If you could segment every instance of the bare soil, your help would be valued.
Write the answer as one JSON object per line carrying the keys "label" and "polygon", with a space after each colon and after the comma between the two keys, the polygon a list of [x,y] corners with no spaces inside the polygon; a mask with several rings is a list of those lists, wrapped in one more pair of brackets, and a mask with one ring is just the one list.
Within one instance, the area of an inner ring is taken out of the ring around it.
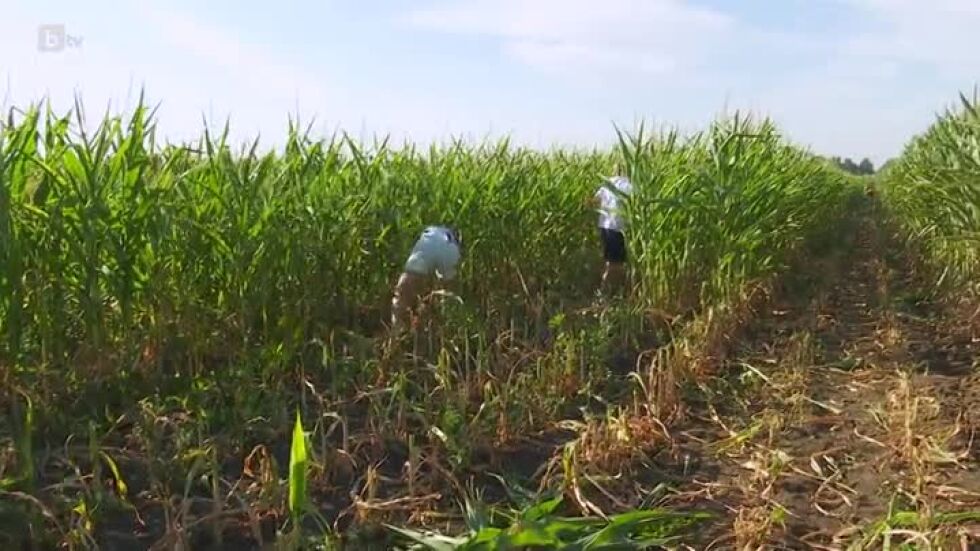
{"label": "bare soil", "polygon": [[980,455],[973,441],[980,426],[980,376],[976,370],[977,344],[963,318],[925,297],[908,257],[883,229],[869,219],[862,224],[848,252],[815,265],[804,283],[811,292],[779,299],[750,326],[727,372],[742,376],[718,387],[716,396],[691,405],[687,419],[671,429],[676,449],[662,465],[665,470],[684,471],[677,458],[684,459],[688,471],[664,505],[716,511],[721,518],[694,547],[700,549],[879,549],[883,540],[874,540],[878,523],[893,518],[896,511],[916,511],[919,525],[892,533],[892,545],[907,541],[919,548],[940,529],[948,532],[943,549],[980,549],[980,517],[955,523],[940,523],[941,513],[980,511]]}

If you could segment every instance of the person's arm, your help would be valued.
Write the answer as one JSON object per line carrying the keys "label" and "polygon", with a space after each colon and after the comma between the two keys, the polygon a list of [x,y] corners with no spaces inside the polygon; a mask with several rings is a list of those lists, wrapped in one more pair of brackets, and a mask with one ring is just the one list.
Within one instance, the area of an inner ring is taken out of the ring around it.
{"label": "person's arm", "polygon": [[456,274],[456,269],[454,263],[444,262],[439,269],[440,277],[443,281],[451,281],[455,278]]}
{"label": "person's arm", "polygon": [[598,209],[601,205],[603,191],[603,189],[601,186],[597,191],[586,200],[586,204],[591,208]]}
{"label": "person's arm", "polygon": [[453,280],[456,276],[456,269],[460,256],[459,248],[456,244],[449,243],[442,244],[438,258],[438,271],[441,280],[448,281]]}

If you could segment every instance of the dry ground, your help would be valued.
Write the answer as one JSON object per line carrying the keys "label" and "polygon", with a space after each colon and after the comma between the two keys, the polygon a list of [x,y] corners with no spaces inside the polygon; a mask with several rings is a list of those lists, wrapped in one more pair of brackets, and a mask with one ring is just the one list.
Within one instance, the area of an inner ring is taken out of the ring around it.
{"label": "dry ground", "polygon": [[871,218],[863,223],[847,253],[812,266],[810,292],[776,304],[752,324],[729,368],[732,377],[692,405],[687,419],[671,430],[677,448],[660,462],[665,474],[672,474],[679,490],[663,504],[715,510],[721,518],[693,547],[700,549],[869,549],[980,549],[980,454],[974,440],[980,426],[980,379],[975,362],[977,343],[961,317],[924,298],[905,254]]}

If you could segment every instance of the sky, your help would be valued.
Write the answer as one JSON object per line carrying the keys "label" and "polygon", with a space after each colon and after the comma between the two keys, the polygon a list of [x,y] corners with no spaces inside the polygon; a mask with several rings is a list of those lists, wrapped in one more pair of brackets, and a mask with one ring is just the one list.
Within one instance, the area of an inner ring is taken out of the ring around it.
{"label": "sky", "polygon": [[[980,0],[407,0],[153,1],[4,0],[0,5],[0,108],[24,107],[47,97],[56,110],[67,110],[78,95],[90,119],[131,109],[142,90],[157,110],[158,133],[173,142],[197,138],[206,123],[219,126],[229,119],[234,139],[280,144],[292,115],[323,138],[342,130],[364,141],[384,135],[425,144],[458,136],[476,140],[503,136],[532,147],[609,145],[615,138],[614,125],[629,130],[642,120],[649,126],[697,130],[721,115],[739,110],[773,118],[791,140],[820,154],[872,159],[878,164],[898,154],[911,137],[925,130],[939,113],[980,84]],[[63,40],[40,25],[63,25]]]}

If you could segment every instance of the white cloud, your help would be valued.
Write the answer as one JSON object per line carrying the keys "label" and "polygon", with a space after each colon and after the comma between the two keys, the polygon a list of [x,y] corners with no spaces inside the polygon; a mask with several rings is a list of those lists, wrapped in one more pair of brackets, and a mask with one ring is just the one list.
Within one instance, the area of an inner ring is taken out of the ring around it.
{"label": "white cloud", "polygon": [[921,63],[931,67],[947,77],[958,79],[967,76],[975,78],[980,72],[980,56],[976,54],[980,41],[977,31],[980,27],[980,3],[976,0],[935,0],[928,2],[917,0],[847,0],[849,4],[861,10],[879,26],[878,30],[865,32],[842,45],[844,53],[876,59],[908,63]]}
{"label": "white cloud", "polygon": [[250,43],[226,29],[195,18],[189,15],[150,4],[143,4],[143,12],[147,20],[166,43],[172,46],[171,53],[176,59],[191,55],[197,62],[222,71],[244,90],[251,92],[259,89],[263,93],[288,102],[299,100],[317,105],[324,105],[330,101],[332,91],[334,100],[338,94],[337,90],[327,91],[319,80],[308,76],[311,72],[298,67],[284,59],[277,58],[266,49]]}
{"label": "white cloud", "polygon": [[607,0],[603,2],[588,0],[466,0],[413,11],[407,19],[410,23],[421,28],[451,33],[488,35],[502,40],[505,50],[525,63],[549,70],[571,69],[576,71],[605,70],[656,73],[670,72],[680,65],[696,62],[702,52],[721,41],[733,27],[733,19],[719,12],[692,6],[679,0]]}
{"label": "white cloud", "polygon": [[850,18],[861,23],[861,30],[853,34],[827,35],[824,63],[804,65],[763,94],[761,104],[780,120],[790,135],[814,145],[817,150],[847,155],[868,156],[879,163],[899,153],[913,136],[925,130],[934,120],[934,115],[954,100],[958,92],[969,90],[980,76],[980,57],[975,53],[980,41],[976,31],[980,26],[980,3],[975,0],[839,0],[850,9]]}
{"label": "white cloud", "polygon": [[415,11],[409,19],[420,25],[460,32],[478,32],[509,37],[548,40],[601,40],[621,44],[638,43],[669,44],[671,39],[692,29],[716,30],[726,28],[731,18],[719,12],[690,6],[677,0],[612,0],[600,3],[583,0],[502,0],[465,0],[461,2]]}
{"label": "white cloud", "polygon": [[[0,100],[6,95],[7,106],[21,107],[48,97],[56,111],[68,110],[73,104],[73,93],[79,93],[93,125],[111,103],[113,112],[124,112],[134,104],[142,86],[152,106],[159,102],[158,127],[164,136],[176,142],[201,137],[203,116],[220,126],[230,117],[233,140],[240,141],[261,136],[264,144],[280,142],[287,128],[287,117],[298,110],[305,124],[317,113],[349,116],[350,93],[338,85],[327,86],[312,70],[276,55],[273,49],[257,43],[226,28],[181,11],[146,1],[114,8],[112,21],[69,4],[39,6],[23,5],[5,12],[0,28]],[[64,22],[67,33],[82,35],[82,46],[47,54],[37,50],[37,25],[52,22]],[[343,124],[348,129],[355,120],[319,119],[322,124]]]}
{"label": "white cloud", "polygon": [[[219,128],[229,118],[232,138],[235,143],[261,136],[263,145],[280,144],[287,129],[287,117],[299,112],[303,125],[316,121],[315,134],[325,137],[342,130],[369,141],[374,135],[392,134],[393,140],[411,139],[419,143],[464,133],[482,134],[493,125],[507,127],[507,121],[489,118],[488,111],[475,109],[471,98],[429,95],[430,88],[408,80],[404,89],[392,89],[366,70],[361,83],[351,84],[341,71],[332,70],[331,59],[310,54],[287,56],[277,52],[278,44],[264,43],[260,35],[168,5],[143,1],[117,7],[109,20],[96,11],[66,0],[44,4],[16,4],[0,16],[0,107],[24,107],[47,96],[58,113],[72,108],[75,91],[80,94],[93,127],[111,103],[113,113],[124,112],[134,104],[142,86],[151,105],[161,104],[157,114],[159,135],[172,141],[195,140],[202,135],[204,117]],[[68,33],[83,36],[82,47],[55,53],[37,52],[37,25],[64,22]]]}
{"label": "white cloud", "polygon": [[[897,153],[908,138],[929,124],[935,111],[956,97],[956,92],[973,86],[980,73],[980,56],[976,55],[980,22],[980,0],[834,0],[848,23],[838,29],[807,27],[791,31],[775,19],[764,27],[740,18],[737,7],[722,11],[699,7],[686,0],[613,0],[601,3],[588,0],[463,0],[441,3],[411,11],[407,21],[421,29],[494,38],[509,56],[546,74],[575,75],[579,89],[589,89],[609,101],[601,110],[642,109],[645,104],[683,125],[691,121],[693,105],[701,109],[709,98],[730,97],[733,105],[746,105],[779,118],[798,140],[823,151],[870,156],[880,161]],[[601,88],[611,80],[636,91],[603,92]]]}
{"label": "white cloud", "polygon": [[624,71],[646,73],[667,73],[677,69],[678,57],[663,52],[653,51],[631,51],[623,48],[603,47],[587,44],[571,42],[546,43],[532,40],[518,40],[507,43],[506,49],[511,55],[526,63],[546,70],[579,69],[586,67],[601,68],[620,72]]}

